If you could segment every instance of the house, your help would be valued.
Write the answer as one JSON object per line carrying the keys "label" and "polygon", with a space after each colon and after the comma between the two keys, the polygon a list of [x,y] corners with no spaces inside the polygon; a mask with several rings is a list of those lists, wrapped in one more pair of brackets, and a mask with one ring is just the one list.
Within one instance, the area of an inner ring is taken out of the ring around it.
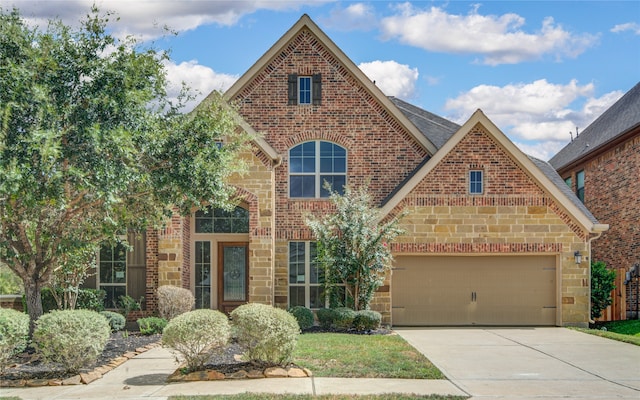
{"label": "house", "polygon": [[192,289],[198,307],[228,311],[245,302],[260,302],[284,308],[296,305],[318,308],[324,305],[322,285],[314,263],[315,241],[304,222],[305,213],[323,213],[332,209],[322,182],[329,181],[337,191],[345,184],[357,186],[367,183],[372,197],[387,218],[407,210],[401,224],[406,232],[391,245],[395,258],[393,273],[375,295],[372,308],[382,313],[385,323],[404,325],[587,325],[589,318],[589,264],[592,240],[606,230],[573,194],[549,164],[526,156],[478,109],[462,127],[398,99],[386,97],[306,14],[301,17],[223,96],[239,105],[244,130],[261,135],[243,156],[250,172],[232,179],[242,203],[232,212],[197,210],[189,217],[174,216],[165,229],[132,236],[134,253],[103,249],[94,285],[108,289],[111,298],[122,293],[145,296],[147,313],[156,309],[155,288],[166,283]]}
{"label": "house", "polygon": [[612,226],[592,247],[592,259],[598,261],[604,261],[608,267],[617,271],[616,288],[612,295],[613,303],[603,315],[603,320],[618,320],[638,317],[638,278],[630,275],[631,269],[640,262],[640,83],[638,83],[549,161],[551,165],[599,220]]}

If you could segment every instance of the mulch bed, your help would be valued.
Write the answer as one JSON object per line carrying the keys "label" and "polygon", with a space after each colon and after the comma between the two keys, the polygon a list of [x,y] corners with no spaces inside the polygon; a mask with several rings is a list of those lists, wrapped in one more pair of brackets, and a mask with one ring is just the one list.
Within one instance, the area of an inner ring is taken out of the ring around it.
{"label": "mulch bed", "polygon": [[[44,363],[38,356],[33,348],[28,348],[27,350],[15,356],[11,366],[0,377],[0,379],[6,380],[57,379],[65,379],[74,375],[66,373],[60,365]],[[138,332],[114,332],[111,336],[106,345],[104,350],[95,363],[80,372],[84,372],[92,370],[96,367],[104,365],[126,353],[135,351],[137,348],[141,348],[150,344],[160,342],[162,335],[142,335]]]}

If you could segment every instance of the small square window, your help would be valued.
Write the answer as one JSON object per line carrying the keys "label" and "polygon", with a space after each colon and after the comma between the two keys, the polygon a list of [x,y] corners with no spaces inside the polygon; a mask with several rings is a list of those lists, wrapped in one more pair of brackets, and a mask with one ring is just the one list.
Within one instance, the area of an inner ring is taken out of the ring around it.
{"label": "small square window", "polygon": [[483,171],[474,170],[469,172],[469,194],[483,194]]}

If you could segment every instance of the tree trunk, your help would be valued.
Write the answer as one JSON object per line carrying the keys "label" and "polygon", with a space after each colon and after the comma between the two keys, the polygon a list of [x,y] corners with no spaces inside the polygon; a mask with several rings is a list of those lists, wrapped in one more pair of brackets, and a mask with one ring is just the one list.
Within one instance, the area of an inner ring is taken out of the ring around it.
{"label": "tree trunk", "polygon": [[32,337],[35,326],[35,322],[43,313],[43,309],[41,295],[41,291],[42,285],[37,281],[31,281],[23,279],[27,309],[30,318],[29,337]]}

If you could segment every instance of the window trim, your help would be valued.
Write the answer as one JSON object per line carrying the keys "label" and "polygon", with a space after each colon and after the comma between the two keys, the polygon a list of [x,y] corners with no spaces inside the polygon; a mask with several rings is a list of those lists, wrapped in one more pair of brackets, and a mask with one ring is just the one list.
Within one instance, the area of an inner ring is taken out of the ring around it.
{"label": "window trim", "polygon": [[[323,190],[324,182],[322,179],[323,176],[329,176],[333,177],[340,176],[344,177],[344,185],[348,185],[348,160],[349,156],[346,148],[335,142],[320,139],[318,140],[312,140],[299,143],[291,147],[288,151],[288,197],[291,199],[326,199],[330,196],[323,196]],[[322,157],[321,156],[320,150],[322,143],[327,143],[338,147],[344,151],[345,164],[344,168],[344,172],[322,172],[320,166]],[[314,143],[314,172],[292,172],[291,151],[297,147],[311,142]],[[314,176],[314,197],[300,196],[292,196],[291,189],[291,176]],[[337,188],[333,187],[332,190],[342,193],[344,188]]]}
{"label": "window trim", "polygon": [[[484,194],[485,189],[484,180],[484,171],[479,169],[471,169],[468,174],[468,190],[469,194],[474,195],[480,195]],[[475,174],[479,174],[479,181],[473,178]],[[479,185],[479,191],[477,191],[477,185]]]}

